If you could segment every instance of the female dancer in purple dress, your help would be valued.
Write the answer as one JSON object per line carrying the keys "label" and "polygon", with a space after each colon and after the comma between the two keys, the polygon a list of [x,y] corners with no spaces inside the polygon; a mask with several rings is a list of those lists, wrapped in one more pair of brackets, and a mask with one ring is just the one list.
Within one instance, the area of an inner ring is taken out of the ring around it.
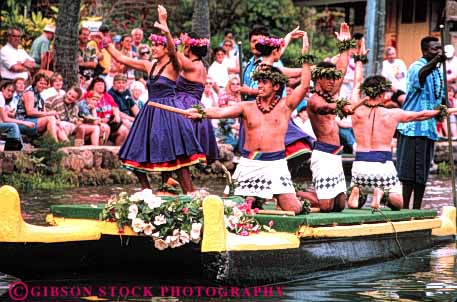
{"label": "female dancer in purple dress", "polygon": [[[143,189],[149,189],[150,185],[147,178],[147,172],[177,171],[179,182],[184,193],[194,191],[188,166],[207,161],[203,151],[195,136],[191,121],[178,114],[155,108],[146,104],[141,110],[135,119],[129,134],[119,152],[123,167],[132,170],[138,178]],[[136,60],[122,55],[112,44],[108,44],[106,48],[113,58],[123,64],[135,69],[146,72],[149,76],[147,84],[149,92],[149,101],[176,107],[183,108],[182,104],[175,99],[175,82],[179,72],[180,66],[176,53],[174,42],[169,32],[166,22],[166,9],[159,4],[158,11],[160,23],[156,22],[155,26],[163,31],[167,37],[151,35],[150,39],[152,43],[151,47],[152,55],[155,61],[151,62],[147,60]]]}
{"label": "female dancer in purple dress", "polygon": [[[194,105],[198,105],[203,106],[201,100],[207,75],[206,68],[202,61],[202,57],[206,56],[209,44],[209,39],[199,38],[195,33],[181,34],[180,39],[184,47],[183,53],[178,53],[178,57],[181,67],[181,72],[177,80],[176,95],[176,99],[184,104],[184,109],[190,108]],[[219,152],[211,120],[207,119],[199,121],[194,121],[193,124],[196,136],[205,153],[208,163],[214,162],[218,157]]]}

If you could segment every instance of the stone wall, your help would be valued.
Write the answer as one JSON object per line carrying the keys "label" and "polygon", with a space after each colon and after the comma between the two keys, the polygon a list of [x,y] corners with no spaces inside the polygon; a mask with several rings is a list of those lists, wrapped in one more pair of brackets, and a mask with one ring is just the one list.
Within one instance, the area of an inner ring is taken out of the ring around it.
{"label": "stone wall", "polygon": [[[117,155],[119,150],[119,146],[82,146],[80,147],[67,147],[59,149],[65,154],[60,164],[64,170],[73,171],[79,173],[83,173],[86,171],[96,169],[115,169],[120,167],[120,162]],[[10,151],[0,152],[0,174],[5,173],[12,173],[17,170],[18,161],[22,156],[30,157],[34,155],[33,149],[28,151]],[[231,171],[234,167],[234,163],[232,162],[234,158],[233,149],[231,145],[220,145],[220,161]],[[216,164],[211,165],[212,172],[219,173],[223,173],[222,168]]]}
{"label": "stone wall", "polygon": [[[68,147],[60,149],[65,155],[61,163],[61,167],[66,170],[82,173],[95,169],[99,170],[102,169],[114,169],[119,168],[120,162],[117,155],[119,147],[115,146],[83,146],[81,147]],[[25,151],[18,152],[8,151],[6,152],[0,152],[0,174],[5,173],[13,173],[16,169],[17,161],[20,156],[29,156],[33,155],[33,151]],[[220,162],[229,170],[234,170],[234,155],[232,146],[228,145],[220,145]],[[447,142],[440,142],[436,144],[435,155],[435,163],[439,163],[448,160],[448,147]],[[214,163],[211,167],[212,172],[217,173],[223,173],[221,167]],[[457,166],[457,142],[454,142],[453,148],[454,160]]]}
{"label": "stone wall", "polygon": [[[449,150],[448,146],[448,142],[446,141],[447,142],[442,142],[436,143],[435,150],[435,156],[434,160],[438,165],[438,163],[446,161],[447,162],[449,158],[449,154],[448,150]],[[453,152],[452,150],[454,162],[457,166],[457,142],[454,140],[452,144],[453,148]]]}

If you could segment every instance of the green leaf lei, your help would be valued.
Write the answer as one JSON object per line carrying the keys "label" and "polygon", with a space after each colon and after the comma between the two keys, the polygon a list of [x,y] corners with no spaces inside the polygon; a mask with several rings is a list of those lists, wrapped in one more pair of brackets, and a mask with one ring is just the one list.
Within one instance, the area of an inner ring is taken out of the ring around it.
{"label": "green leaf lei", "polygon": [[435,110],[439,110],[439,114],[435,117],[437,121],[442,122],[444,121],[445,117],[449,116],[448,115],[448,110],[447,106],[443,105],[442,105],[435,107]]}
{"label": "green leaf lei", "polygon": [[317,59],[318,58],[314,55],[310,54],[305,54],[301,56],[300,56],[297,61],[300,65],[302,65],[306,63],[311,64],[315,64],[315,62]]}
{"label": "green leaf lei", "polygon": [[202,117],[196,120],[201,120],[206,118],[206,113],[203,107],[199,104],[195,104],[191,106],[193,107],[192,108],[198,109],[197,110],[198,112],[201,116]]}
{"label": "green leaf lei", "polygon": [[371,98],[375,98],[381,94],[383,93],[391,90],[392,84],[389,80],[385,80],[376,85],[366,85],[366,83],[364,83],[360,86],[360,90],[367,96]]}
{"label": "green leaf lei", "polygon": [[359,61],[363,64],[367,64],[368,63],[368,59],[366,55],[359,55],[353,54],[352,56],[355,62]]}
{"label": "green leaf lei", "polygon": [[275,72],[268,70],[262,69],[264,70],[258,70],[252,73],[252,79],[256,81],[261,80],[259,79],[269,80],[271,81],[273,85],[280,84],[287,84],[288,81],[288,77],[279,72]]}
{"label": "green leaf lei", "polygon": [[337,70],[336,68],[320,67],[315,67],[311,72],[311,76],[313,81],[315,81],[318,79],[322,78],[338,80],[342,78],[343,75],[341,70]]}
{"label": "green leaf lei", "polygon": [[349,39],[351,40],[347,40],[339,41],[337,42],[337,46],[338,48],[340,53],[348,50],[352,48],[356,48],[357,47],[357,43],[355,39]]}
{"label": "green leaf lei", "polygon": [[342,98],[336,100],[336,107],[334,112],[336,116],[337,116],[341,119],[345,118],[347,116],[344,112],[343,110],[344,106],[345,106],[351,103],[346,99]]}

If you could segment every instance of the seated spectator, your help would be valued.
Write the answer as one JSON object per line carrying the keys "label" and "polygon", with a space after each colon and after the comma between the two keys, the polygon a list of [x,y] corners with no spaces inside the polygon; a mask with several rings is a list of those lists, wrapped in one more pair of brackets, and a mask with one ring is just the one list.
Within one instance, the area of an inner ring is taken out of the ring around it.
{"label": "seated spectator", "polygon": [[[141,44],[138,49],[138,58],[141,59],[150,61],[151,53],[149,46],[145,44]],[[135,77],[135,81],[139,81],[145,85],[148,79],[148,75],[146,72],[139,70],[135,70],[134,73]]]}
{"label": "seated spectator", "polygon": [[218,96],[216,92],[213,88],[214,83],[211,77],[208,76],[206,80],[204,90],[202,96],[201,103],[203,104],[205,108],[218,107]]}
{"label": "seated spectator", "polygon": [[87,91],[88,86],[90,83],[90,77],[81,73],[78,74],[79,78],[79,88],[82,90],[83,94],[84,95]]}
{"label": "seated spectator", "polygon": [[356,145],[354,133],[352,127],[352,121],[350,116],[347,117],[343,119],[336,117],[335,121],[339,127],[340,146],[341,144],[343,147],[343,152],[351,154],[351,153],[355,153],[356,149]]}
{"label": "seated spectator", "polygon": [[6,100],[11,100],[13,96],[14,88],[13,82],[9,81],[5,81],[0,84],[0,134],[6,133],[6,140],[4,149],[5,151],[14,150],[21,150],[23,145],[21,134],[18,125],[22,124],[27,127],[32,127],[35,125],[30,122],[21,121],[8,117],[5,107]]}
{"label": "seated spectator", "polygon": [[[137,52],[133,52],[132,49],[132,37],[129,35],[123,35],[121,39],[121,53],[126,56],[132,58],[137,58]],[[135,80],[135,70],[124,65],[123,66],[122,70],[123,69],[120,73],[124,73],[127,77],[128,84],[129,84]],[[114,83],[114,78],[113,81]]]}
{"label": "seated spectator", "polygon": [[26,89],[20,101],[17,106],[16,115],[16,119],[33,123],[34,127],[33,128],[22,125],[19,125],[21,133],[30,136],[37,136],[47,132],[56,142],[65,140],[66,136],[62,129],[58,125],[56,119],[57,112],[53,111],[46,111],[44,105],[44,101],[41,97],[41,92],[47,88],[49,80],[45,74],[41,73],[37,73],[33,79],[32,85]]}
{"label": "seated spectator", "polygon": [[[214,83],[211,77],[207,76],[205,83],[204,90],[202,95],[201,102],[205,108],[218,107],[218,99],[219,99],[218,95],[214,89],[213,88]],[[212,119],[211,122],[213,126],[213,129],[217,129],[219,121],[216,119]]]}
{"label": "seated spectator", "polygon": [[97,115],[103,123],[107,123],[110,127],[110,139],[117,145],[121,145],[125,139],[128,133],[128,129],[123,123],[120,115],[120,111],[118,106],[111,96],[106,90],[106,85],[104,80],[100,77],[95,77],[92,81],[87,90],[100,97],[96,105],[96,109]]}
{"label": "seated spectator", "polygon": [[307,111],[307,102],[308,101],[304,100],[296,107],[297,115],[293,120],[294,123],[299,127],[307,134],[311,136],[315,139],[316,139],[316,137],[311,124]]}
{"label": "seated spectator", "polygon": [[100,118],[97,115],[96,106],[100,97],[90,92],[84,95],[82,100],[78,104],[78,111],[79,116],[82,120],[82,124],[93,125],[97,125],[100,130],[99,144],[101,145],[105,144],[108,139],[110,135],[110,128],[108,124],[101,122]]}
{"label": "seated spectator", "polygon": [[132,96],[132,98],[136,104],[139,110],[141,110],[147,101],[148,97],[148,93],[145,87],[142,83],[138,81],[134,81],[130,86],[130,92]]}
{"label": "seated spectator", "polygon": [[208,70],[208,75],[214,80],[215,84],[213,87],[218,93],[226,86],[228,81],[229,81],[229,77],[228,62],[224,60],[225,56],[225,52],[223,48],[219,47],[214,49],[215,60],[211,65]]}
{"label": "seated spectator", "polygon": [[241,102],[241,92],[240,87],[241,89],[239,77],[236,75],[231,75],[224,90],[219,93],[218,104],[219,107],[224,107],[229,106],[235,103]]}
{"label": "seated spectator", "polygon": [[63,76],[59,73],[53,73],[53,74],[50,78],[50,85],[52,86],[44,90],[41,94],[41,96],[45,102],[50,98],[56,96],[64,96],[66,92],[62,89],[63,85]]}
{"label": "seated spectator", "polygon": [[215,134],[218,140],[218,143],[226,144],[230,144],[235,150],[237,146],[239,138],[239,127],[240,127],[239,123],[237,119],[231,118],[227,119],[223,119],[217,120],[218,124],[217,128],[213,128],[215,129]]}
{"label": "seated spectator", "polygon": [[57,95],[50,98],[45,102],[46,109],[50,111],[53,110],[57,112],[57,117],[60,123],[60,127],[63,129],[67,137],[74,135],[75,137],[75,146],[79,146],[84,145],[85,137],[89,138],[92,145],[99,145],[100,128],[96,125],[83,124],[79,117],[78,103],[82,95],[80,87],[72,86],[65,95],[61,96]]}
{"label": "seated spectator", "polygon": [[129,90],[127,88],[127,77],[123,74],[119,74],[114,77],[113,82],[113,86],[108,92],[112,97],[118,106],[120,111],[120,116],[124,125],[129,129],[139,111],[138,107],[132,97]]}
{"label": "seated spectator", "polygon": [[15,90],[12,98],[9,102],[7,101],[5,109],[9,117],[14,118],[16,115],[17,105],[21,99],[26,87],[26,80],[22,78],[16,78],[13,82]]}

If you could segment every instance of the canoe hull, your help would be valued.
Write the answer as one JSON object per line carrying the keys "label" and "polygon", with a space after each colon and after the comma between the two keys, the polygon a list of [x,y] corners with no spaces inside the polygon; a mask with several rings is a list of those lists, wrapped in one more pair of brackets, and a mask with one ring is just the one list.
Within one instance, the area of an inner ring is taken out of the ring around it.
{"label": "canoe hull", "polygon": [[0,271],[25,280],[68,278],[78,278],[78,276],[104,272],[109,279],[110,273],[135,275],[139,278],[161,275],[178,275],[186,272],[194,278],[201,280],[206,284],[257,285],[299,279],[308,273],[325,270],[339,269],[398,258],[403,255],[398,244],[406,255],[432,247],[431,230],[400,233],[396,236],[391,234],[353,238],[309,239],[302,239],[299,248],[291,249],[256,251],[235,251],[202,253],[198,245],[191,244],[175,249],[159,251],[154,248],[151,239],[146,237],[124,237],[105,235],[98,241],[89,241],[54,243],[1,243],[0,248]]}

